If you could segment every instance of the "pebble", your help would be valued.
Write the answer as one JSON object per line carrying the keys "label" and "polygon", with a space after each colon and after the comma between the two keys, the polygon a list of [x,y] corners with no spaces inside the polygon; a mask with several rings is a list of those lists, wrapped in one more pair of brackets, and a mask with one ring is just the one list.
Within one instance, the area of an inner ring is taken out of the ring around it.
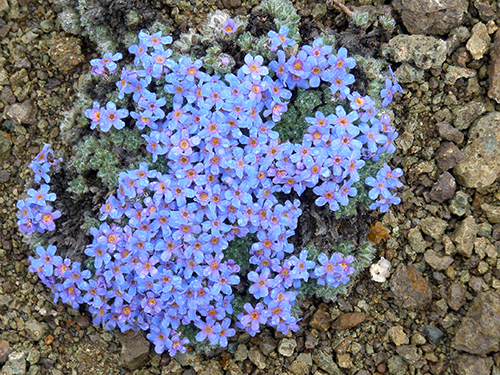
{"label": "pebble", "polygon": [[316,330],[326,332],[331,326],[332,322],[332,318],[328,310],[328,306],[322,302],[311,318],[310,323],[309,321],[309,326]]}
{"label": "pebble", "polygon": [[397,346],[396,351],[408,364],[413,365],[417,363],[420,360],[421,356],[418,352],[417,348],[413,345],[402,345],[398,347]]}
{"label": "pebble", "polygon": [[447,47],[445,41],[434,37],[419,35],[397,35],[397,36],[389,40],[390,55],[395,62],[405,62],[412,63],[418,68],[426,70],[433,68],[440,68],[446,59],[447,55]]}
{"label": "pebble", "polygon": [[341,315],[335,320],[333,324],[333,328],[340,331],[352,328],[360,324],[365,321],[366,317],[365,313],[359,312],[354,312],[352,313],[346,313]]}
{"label": "pebble", "polygon": [[491,43],[491,39],[488,33],[488,30],[485,24],[478,22],[473,27],[471,32],[471,36],[466,45],[467,50],[469,51],[474,60],[480,60],[488,51]]}
{"label": "pebble", "polygon": [[12,352],[9,356],[7,361],[4,365],[1,370],[2,370],[1,375],[24,375],[26,372],[26,356],[24,352]]}
{"label": "pebble", "polygon": [[433,238],[438,242],[441,242],[442,235],[448,226],[448,223],[442,219],[431,216],[428,216],[420,221],[420,227],[423,232]]}
{"label": "pebble", "polygon": [[151,344],[146,338],[145,332],[141,331],[128,331],[120,334],[119,339],[122,346],[120,358],[120,365],[130,370],[135,370],[142,366],[148,357]]}
{"label": "pebble", "polygon": [[481,102],[477,101],[473,101],[466,104],[457,107],[453,110],[454,120],[454,127],[460,131],[468,129],[472,123],[484,113],[486,112],[486,106]]}
{"label": "pebble", "polygon": [[33,125],[38,121],[36,116],[37,112],[37,107],[35,103],[31,100],[27,100],[20,103],[15,103],[7,107],[6,112],[6,116],[11,119],[17,125]]}
{"label": "pebble", "polygon": [[442,338],[444,337],[444,333],[438,328],[434,326],[430,325],[428,325],[423,328],[422,333],[426,338],[429,343],[433,345],[437,345]]}
{"label": "pebble", "polygon": [[434,269],[440,271],[444,270],[453,263],[453,258],[449,256],[443,256],[439,255],[436,251],[432,250],[427,250],[425,254],[424,253],[424,258],[427,264],[428,264]]}
{"label": "pebble", "polygon": [[417,253],[423,253],[428,245],[428,244],[424,239],[421,232],[418,228],[413,228],[409,230],[407,237],[409,243],[413,251]]}
{"label": "pebble", "polygon": [[465,354],[460,354],[453,362],[455,373],[463,375],[491,375],[491,368],[493,365],[493,359],[488,357],[482,357],[473,355]]}
{"label": "pebble", "polygon": [[445,121],[443,121],[436,124],[440,136],[444,139],[455,143],[458,144],[462,143],[464,139],[464,134],[459,130],[454,127],[449,123]]}
{"label": "pebble", "polygon": [[419,271],[417,271],[413,265],[406,266],[401,264],[391,278],[390,283],[390,288],[398,301],[405,309],[418,309],[426,305],[432,301],[432,293],[429,284]]}
{"label": "pebble", "polygon": [[13,351],[8,341],[4,340],[0,340],[0,365],[6,362],[8,358],[8,357],[12,352]]}
{"label": "pebble", "polygon": [[472,256],[474,246],[474,242],[476,238],[478,227],[473,216],[467,216],[457,227],[454,232],[450,235],[450,239],[455,243],[456,249],[458,253],[468,258]]}
{"label": "pebble", "polygon": [[239,344],[234,356],[235,361],[243,361],[248,358],[248,349],[246,345],[244,344]]}
{"label": "pebble", "polygon": [[457,311],[462,307],[465,302],[465,298],[466,288],[463,284],[456,283],[454,282],[449,286],[448,291],[448,297],[447,301],[450,308],[456,311]]}
{"label": "pebble", "polygon": [[457,191],[448,206],[451,213],[457,216],[461,217],[463,216],[470,211],[470,206],[469,202],[470,196],[466,193],[462,191]]}
{"label": "pebble", "polygon": [[315,364],[321,369],[326,372],[330,375],[342,375],[343,373],[333,359],[331,355],[326,353],[322,350],[315,350],[312,354],[312,358]]}
{"label": "pebble", "polygon": [[294,339],[284,338],[283,338],[279,344],[278,347],[278,352],[282,355],[286,357],[290,357],[294,352],[295,349],[297,345],[297,343]]}
{"label": "pebble", "polygon": [[433,186],[428,196],[433,200],[439,203],[442,203],[454,197],[457,185],[455,180],[453,176],[448,172],[443,172],[445,173],[441,174],[437,181]]}
{"label": "pebble", "polygon": [[488,97],[494,100],[498,103],[500,103],[500,30],[497,30],[494,36],[493,41],[490,52],[490,67],[488,79],[489,88],[487,93]]}
{"label": "pebble", "polygon": [[405,332],[404,331],[403,327],[398,325],[399,326],[394,326],[388,329],[387,333],[392,342],[397,346],[409,344],[409,339]]}
{"label": "pebble", "polygon": [[465,156],[453,169],[454,175],[459,183],[465,187],[474,188],[480,188],[490,186],[500,174],[500,158],[497,157],[500,153],[500,133],[498,130],[500,126],[500,112],[491,112],[479,118],[480,119],[469,129],[469,138],[467,146],[462,150]]}
{"label": "pebble", "polygon": [[408,365],[407,364],[401,356],[397,355],[393,355],[388,359],[387,364],[388,370],[390,374],[406,374],[408,369]]}
{"label": "pebble", "polygon": [[271,335],[267,334],[263,334],[260,338],[259,343],[259,348],[262,353],[266,356],[267,356],[276,349],[277,345],[276,341]]}
{"label": "pebble", "polygon": [[252,363],[260,369],[262,370],[266,368],[266,358],[263,354],[257,347],[253,346],[252,346],[249,351],[248,357]]}
{"label": "pebble", "polygon": [[3,160],[9,158],[11,149],[12,147],[12,142],[11,137],[8,133],[1,131],[0,132],[0,160]]}
{"label": "pebble", "polygon": [[447,171],[452,168],[456,166],[458,163],[464,159],[464,154],[454,143],[450,142],[443,142],[436,152],[435,156],[436,160],[436,165],[440,171]]}
{"label": "pebble", "polygon": [[302,353],[297,356],[297,358],[292,363],[290,366],[290,370],[293,374],[298,375],[300,375],[309,374],[312,366],[312,358],[311,353]]}
{"label": "pebble", "polygon": [[443,0],[439,1],[427,0],[409,0],[403,1],[399,0],[393,2],[395,8],[401,15],[403,23],[410,34],[429,34],[446,35],[456,27],[461,25],[465,17],[467,9],[465,3],[459,0]]}
{"label": "pebble", "polygon": [[481,209],[484,213],[491,224],[495,224],[500,223],[500,206],[491,205],[486,203],[485,203],[481,205]]}

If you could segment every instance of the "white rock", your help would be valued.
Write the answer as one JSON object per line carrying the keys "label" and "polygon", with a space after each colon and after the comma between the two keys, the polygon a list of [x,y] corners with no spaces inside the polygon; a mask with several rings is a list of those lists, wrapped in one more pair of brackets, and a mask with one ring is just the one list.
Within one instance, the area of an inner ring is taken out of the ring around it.
{"label": "white rock", "polygon": [[386,281],[390,274],[391,265],[390,261],[386,260],[383,256],[376,264],[374,264],[370,267],[370,271],[372,279],[376,282],[382,283]]}

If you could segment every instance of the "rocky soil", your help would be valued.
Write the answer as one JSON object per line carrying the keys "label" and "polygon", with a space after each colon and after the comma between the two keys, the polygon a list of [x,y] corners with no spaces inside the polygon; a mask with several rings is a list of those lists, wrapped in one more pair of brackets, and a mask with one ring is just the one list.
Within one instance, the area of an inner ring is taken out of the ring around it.
{"label": "rocky soil", "polygon": [[[283,336],[268,328],[254,338],[242,335],[226,349],[207,357],[192,351],[175,358],[155,354],[143,333],[121,333],[92,326],[89,314],[52,302],[51,294],[28,269],[30,253],[16,227],[16,204],[31,176],[26,166],[46,141],[58,148],[60,143],[59,123],[74,101],[79,76],[89,68],[88,61],[96,56],[94,47],[84,38],[63,32],[55,20],[60,8],[49,0],[0,0],[0,229],[0,374],[186,374],[295,374],[299,375],[372,374],[500,374],[500,141],[500,11],[496,2],[488,0],[397,0],[385,4],[393,6],[398,25],[387,46],[388,56],[405,91],[394,104],[395,122],[400,135],[392,165],[404,168],[404,187],[399,192],[403,204],[376,218],[382,225],[371,234],[377,239],[379,254],[391,262],[392,272],[386,283],[372,282],[368,270],[347,295],[330,305],[312,299],[302,308],[305,313],[299,333]],[[194,15],[189,1],[168,2],[172,24],[185,29],[191,20],[196,24],[210,9],[227,9],[233,14],[247,14],[255,4],[238,0],[202,1]],[[327,28],[347,16],[332,5],[322,2],[294,1],[304,23]],[[360,0],[354,5],[380,5],[382,0]]]}

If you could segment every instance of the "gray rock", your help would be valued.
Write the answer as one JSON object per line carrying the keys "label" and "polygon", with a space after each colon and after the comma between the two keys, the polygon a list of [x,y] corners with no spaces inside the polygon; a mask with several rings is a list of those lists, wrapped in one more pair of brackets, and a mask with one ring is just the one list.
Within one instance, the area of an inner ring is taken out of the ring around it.
{"label": "gray rock", "polygon": [[448,172],[444,172],[438,179],[438,181],[434,185],[429,193],[429,197],[433,200],[437,202],[442,203],[454,197],[456,189],[456,182],[453,176]]}
{"label": "gray rock", "polygon": [[443,121],[436,124],[439,134],[443,139],[459,144],[464,141],[464,134],[449,123],[445,121]]}
{"label": "gray rock", "polygon": [[6,116],[11,119],[16,125],[20,125],[24,124],[31,125],[35,124],[37,121],[36,115],[37,113],[37,107],[35,103],[31,100],[27,100],[21,103],[15,103],[7,107],[6,112]]}
{"label": "gray rock", "polygon": [[145,333],[141,331],[128,331],[120,334],[119,339],[122,346],[120,357],[120,365],[130,370],[135,370],[142,366],[148,357],[150,348],[150,342],[146,338]]}
{"label": "gray rock", "polygon": [[447,52],[446,42],[437,38],[418,35],[399,35],[389,40],[390,54],[394,62],[405,62],[412,63],[417,67],[425,70],[433,68],[440,68],[445,60],[446,60]]}
{"label": "gray rock", "polygon": [[397,325],[397,326],[390,327],[387,332],[387,335],[396,346],[405,345],[409,344],[409,339],[404,330],[402,326]]}
{"label": "gray rock", "polygon": [[171,359],[169,363],[165,366],[162,367],[162,370],[161,375],[181,375],[183,370],[182,366],[179,363],[179,362],[174,359]]}
{"label": "gray rock", "polygon": [[390,288],[398,301],[404,308],[411,309],[418,309],[430,303],[432,299],[432,292],[428,283],[421,273],[415,269],[412,265],[408,266],[401,264],[391,278],[390,283]]}
{"label": "gray rock", "polygon": [[413,365],[419,361],[421,357],[415,345],[403,345],[396,348],[396,352],[404,359],[407,364]]}
{"label": "gray rock", "polygon": [[422,235],[419,229],[417,228],[411,228],[408,233],[407,238],[412,249],[414,251],[417,253],[423,253],[428,245],[428,243],[424,240]]}
{"label": "gray rock", "polygon": [[29,320],[26,324],[26,330],[28,334],[32,340],[37,341],[43,338],[44,333],[44,329],[43,325],[39,323],[34,320]]}
{"label": "gray rock", "polygon": [[436,161],[436,164],[440,171],[446,171],[452,168],[458,164],[458,163],[464,159],[464,155],[460,149],[452,142],[443,142],[440,147],[436,151],[435,157]]}
{"label": "gray rock", "polygon": [[483,103],[476,101],[474,101],[457,107],[453,110],[454,118],[454,125],[456,129],[461,130],[465,130],[480,116],[487,111]]}
{"label": "gray rock", "polygon": [[12,352],[9,356],[7,361],[4,365],[1,370],[2,370],[1,375],[26,375],[26,356],[24,352]]}
{"label": "gray rock", "polygon": [[419,83],[424,83],[424,75],[425,71],[423,69],[419,69],[407,63],[403,63],[395,72],[397,78],[399,83],[410,83],[414,82]]}
{"label": "gray rock", "polygon": [[330,375],[342,375],[343,372],[340,369],[333,359],[332,356],[326,353],[322,350],[315,350],[312,354],[312,358],[315,364],[321,369],[326,372]]}
{"label": "gray rock", "polygon": [[472,355],[467,354],[463,354],[458,356],[453,361],[455,373],[461,375],[490,375],[493,363],[493,359],[489,357],[483,357]]}
{"label": "gray rock", "polygon": [[460,184],[467,187],[474,188],[478,188],[490,186],[496,179],[500,173],[500,159],[498,156],[500,153],[500,112],[492,112],[483,116],[470,128],[468,144],[463,151],[465,158],[454,167],[454,174]]}
{"label": "gray rock", "polygon": [[466,1],[460,0],[443,0],[439,1],[431,0],[396,0],[392,2],[394,7],[401,15],[402,21],[410,34],[431,34],[443,35],[447,34],[453,29],[462,24],[467,7]]}
{"label": "gray rock", "polygon": [[457,252],[462,255],[469,258],[471,257],[473,251],[474,243],[478,231],[478,227],[473,216],[467,216],[460,224],[450,236],[451,240],[455,243]]}
{"label": "gray rock", "polygon": [[480,60],[488,51],[491,43],[491,39],[488,33],[488,30],[485,24],[479,22],[474,25],[472,29],[471,36],[466,45],[467,50],[469,51],[474,60]]}
{"label": "gray rock", "polygon": [[488,221],[492,224],[500,223],[500,206],[496,206],[485,203],[481,205],[481,209],[484,213],[488,219]]}
{"label": "gray rock", "polygon": [[444,333],[438,328],[434,326],[428,325],[423,328],[422,333],[426,338],[428,342],[432,344],[433,345],[437,345],[442,338],[444,337]]}
{"label": "gray rock", "polygon": [[462,191],[458,191],[450,202],[449,207],[451,213],[460,217],[464,215],[468,212],[469,212],[470,208],[469,200],[470,198],[468,194]]}
{"label": "gray rock", "polygon": [[292,363],[290,366],[290,370],[293,374],[298,375],[300,375],[309,374],[312,366],[312,357],[310,353],[302,353],[297,356],[297,358]]}
{"label": "gray rock", "polygon": [[444,82],[449,85],[454,85],[458,79],[465,78],[470,78],[475,77],[477,73],[476,72],[475,70],[463,67],[451,66],[449,66],[447,70],[444,78]]}
{"label": "gray rock", "polygon": [[8,357],[12,352],[13,351],[8,341],[4,340],[0,340],[0,365],[5,363],[7,361]]}
{"label": "gray rock", "polygon": [[428,216],[420,221],[420,227],[423,232],[436,240],[436,241],[440,242],[441,238],[445,231],[448,226],[447,222],[441,219],[432,216]]}
{"label": "gray rock", "polygon": [[456,333],[452,346],[456,349],[472,354],[483,355],[499,350],[500,330],[500,294],[496,291],[489,291],[484,293],[480,293],[474,300],[460,326]]}
{"label": "gray rock", "polygon": [[0,161],[3,160],[7,159],[10,155],[10,151],[12,147],[12,142],[11,137],[8,133],[1,131],[0,132]]}
{"label": "gray rock", "polygon": [[490,64],[489,73],[488,77],[489,81],[488,97],[494,100],[498,103],[500,103],[500,28],[495,34],[493,43],[490,50]]}
{"label": "gray rock", "polygon": [[425,254],[424,253],[424,258],[427,264],[428,264],[434,269],[440,271],[440,270],[444,270],[450,266],[453,262],[453,258],[449,256],[441,256],[433,250],[427,250]]}
{"label": "gray rock", "polygon": [[262,370],[266,368],[266,358],[258,348],[254,346],[253,345],[250,349],[249,354],[248,356],[251,362],[260,369]]}
{"label": "gray rock", "polygon": [[406,374],[408,369],[408,366],[402,357],[398,355],[392,355],[388,360],[387,365],[389,374]]}
{"label": "gray rock", "polygon": [[248,354],[249,352],[247,347],[245,344],[241,343],[242,344],[239,344],[237,349],[234,355],[234,359],[237,361],[243,361],[248,358]]}
{"label": "gray rock", "polygon": [[293,339],[283,338],[279,344],[278,348],[278,352],[282,355],[286,357],[290,357],[293,353],[297,344],[295,340]]}
{"label": "gray rock", "polygon": [[259,348],[264,355],[267,356],[276,349],[277,345],[276,340],[268,334],[263,334],[262,336],[261,334],[261,339],[259,342]]}
{"label": "gray rock", "polygon": [[462,284],[456,283],[455,282],[450,285],[448,292],[449,290],[447,302],[450,308],[456,311],[457,311],[462,307],[465,302],[466,291],[466,287]]}

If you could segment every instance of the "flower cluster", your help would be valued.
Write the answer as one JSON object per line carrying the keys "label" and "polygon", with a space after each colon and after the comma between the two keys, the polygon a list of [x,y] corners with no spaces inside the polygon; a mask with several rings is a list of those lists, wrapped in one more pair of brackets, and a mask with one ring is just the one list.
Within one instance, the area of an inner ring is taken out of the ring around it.
{"label": "flower cluster", "polygon": [[47,184],[50,180],[49,172],[52,167],[56,168],[62,159],[55,159],[53,152],[49,144],[45,144],[42,150],[30,163],[29,167],[34,173],[34,178],[37,183],[43,179],[46,183],[40,185],[39,190],[31,189],[26,192],[30,196],[24,200],[19,200],[16,205],[19,210],[17,224],[21,232],[29,236],[35,232],[42,233],[46,231],[53,231],[55,228],[54,220],[60,217],[61,213],[57,210],[53,212],[51,206],[46,202],[54,202],[57,194],[49,192],[50,188]]}
{"label": "flower cluster", "polygon": [[[178,61],[171,59],[172,51],[166,47],[173,39],[158,34],[139,33],[139,44],[130,47],[136,68],[122,70],[117,86],[120,98],[130,94],[137,108],[129,113],[134,125],[142,131],[156,169],[143,162],[138,168],[120,173],[116,194],[110,195],[100,210],[101,227],[90,229],[93,240],[84,252],[94,260],[92,275],[78,263],[55,256],[55,248],[37,248],[39,259],[32,259],[32,267],[54,291],[56,298],[74,305],[86,303],[94,317],[93,322],[111,328],[149,330],[148,337],[158,353],[168,350],[171,355],[185,351],[188,340],[182,337],[182,326],[191,325],[200,329],[195,339],[225,346],[235,332],[231,325],[233,287],[240,283],[240,266],[225,254],[232,240],[254,234],[258,240],[249,249],[249,263],[253,268],[246,276],[251,285],[249,291],[258,302],[245,304],[236,325],[255,336],[261,324],[269,324],[284,333],[298,330],[298,319],[290,313],[301,285],[314,278],[319,285],[339,286],[346,283],[353,272],[354,258],[337,253],[319,256],[316,263],[305,250],[296,255],[294,246],[286,240],[294,234],[301,212],[299,200],[277,199],[293,190],[300,196],[309,187],[318,195],[316,203],[338,210],[357,194],[354,184],[360,181],[360,170],[367,160],[376,160],[383,152],[394,152],[392,142],[398,133],[389,125],[388,116],[378,116],[374,100],[348,89],[354,78],[349,71],[356,63],[342,47],[336,54],[319,39],[288,58],[281,48],[291,45],[284,27],[277,33],[269,33],[272,46],[277,49],[277,60],[267,65],[262,56],[246,55],[244,64],[237,72],[211,76],[203,71],[201,62],[182,56]],[[310,125],[301,145],[280,139],[275,127],[287,109],[295,87],[315,88],[327,84],[337,105],[333,114],[319,112],[306,120]],[[102,132],[124,128],[128,112],[109,101],[102,109],[97,102],[85,114]],[[371,185],[370,197],[380,194],[381,209],[390,202],[385,189],[397,189],[399,172],[383,166],[384,186]],[[167,108],[165,96],[172,97],[173,105]],[[227,22],[225,32],[230,33],[235,26]]]}

